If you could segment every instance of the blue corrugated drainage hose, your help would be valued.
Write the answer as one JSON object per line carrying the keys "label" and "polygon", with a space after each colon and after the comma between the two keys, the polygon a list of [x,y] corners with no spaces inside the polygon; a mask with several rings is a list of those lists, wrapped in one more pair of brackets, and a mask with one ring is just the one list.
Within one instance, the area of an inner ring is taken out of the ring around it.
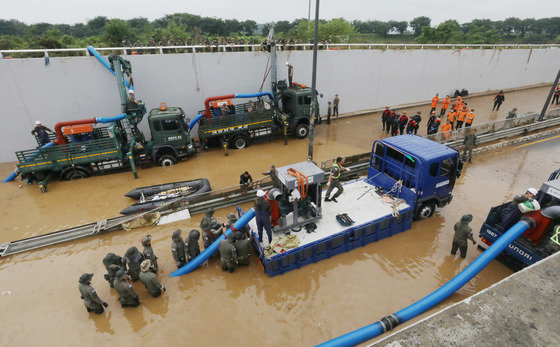
{"label": "blue corrugated drainage hose", "polygon": [[[175,271],[170,274],[170,277],[175,277],[187,274],[197,268],[213,254],[218,250],[219,244],[225,237],[230,235],[232,231],[231,228],[228,228],[223,235],[222,235],[200,254],[192,260],[182,267]],[[237,220],[234,224],[234,228],[237,230],[241,230],[255,215],[254,208],[251,208]]]}
{"label": "blue corrugated drainage hose", "polygon": [[319,345],[320,346],[353,346],[376,337],[413,318],[423,313],[441,302],[454,293],[474,277],[503,251],[511,243],[531,227],[528,221],[523,220],[517,223],[499,238],[484,252],[466,268],[451,280],[437,290],[422,299],[390,316],[385,317],[379,321],[372,324]]}
{"label": "blue corrugated drainage hose", "polygon": [[235,98],[250,98],[264,96],[268,96],[272,101],[273,99],[273,95],[269,92],[260,92],[262,93],[244,94],[234,94],[235,96]]}
{"label": "blue corrugated drainage hose", "polygon": [[[15,169],[14,171],[3,180],[2,181],[3,183],[12,181],[20,174],[19,169]],[[50,147],[54,145],[54,144],[52,141],[46,144],[39,148],[41,149]],[[40,152],[41,151],[37,151],[37,152],[29,157],[28,160],[31,160],[35,158]]]}
{"label": "blue corrugated drainage hose", "polygon": [[[90,53],[96,58],[114,75],[115,75],[115,72],[112,70],[110,65],[109,62],[102,57],[93,46],[88,46],[87,48]],[[135,88],[130,86],[128,81],[125,80],[125,83],[126,87],[131,89],[134,90],[134,89]]]}
{"label": "blue corrugated drainage hose", "polygon": [[196,124],[199,120],[203,118],[203,115],[201,114],[199,114],[189,123],[188,128],[189,126],[189,131],[192,130],[192,129]]}
{"label": "blue corrugated drainage hose", "polygon": [[97,123],[101,123],[105,124],[106,123],[110,123],[118,121],[123,119],[126,117],[126,113],[124,113],[119,115],[111,117],[99,117],[95,118]]}

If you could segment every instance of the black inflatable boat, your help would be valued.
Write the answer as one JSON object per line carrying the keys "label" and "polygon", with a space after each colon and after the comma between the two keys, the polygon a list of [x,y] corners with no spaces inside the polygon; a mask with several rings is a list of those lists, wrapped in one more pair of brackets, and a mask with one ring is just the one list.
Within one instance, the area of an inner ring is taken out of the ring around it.
{"label": "black inflatable boat", "polygon": [[145,198],[156,194],[161,192],[173,189],[185,187],[192,187],[195,189],[206,189],[203,191],[210,191],[211,189],[209,181],[206,179],[196,179],[194,180],[184,181],[161,184],[138,188],[132,190],[125,194],[125,196],[139,201],[143,194]]}
{"label": "black inflatable boat", "polygon": [[128,215],[151,210],[171,201],[182,198],[194,196],[211,190],[210,182],[206,179],[196,179],[196,180],[176,182],[151,186],[138,188],[130,191],[125,196],[137,199],[144,199],[119,212],[124,215]]}

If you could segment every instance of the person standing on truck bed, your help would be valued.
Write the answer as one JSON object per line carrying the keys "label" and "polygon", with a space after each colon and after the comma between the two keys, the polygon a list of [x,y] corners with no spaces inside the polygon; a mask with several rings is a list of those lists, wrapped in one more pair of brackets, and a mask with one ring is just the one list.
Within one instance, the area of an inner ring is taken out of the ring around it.
{"label": "person standing on truck bed", "polygon": [[335,97],[333,101],[333,116],[336,116],[336,119],[338,119],[339,111],[339,104],[340,100],[338,94],[335,94]]}
{"label": "person standing on truck bed", "polygon": [[271,214],[271,206],[269,202],[265,198],[266,193],[262,190],[259,189],[257,192],[257,198],[254,204],[255,216],[257,225],[258,239],[259,242],[262,243],[263,237],[263,227],[266,231],[269,243],[271,243],[272,239]]}
{"label": "person standing on truck bed", "polygon": [[41,148],[43,146],[50,142],[48,133],[54,134],[54,132],[50,129],[42,125],[41,121],[37,121],[36,120],[34,129],[31,132],[31,134],[37,137]]}
{"label": "person standing on truck bed", "polygon": [[467,214],[462,216],[461,220],[454,225],[455,234],[454,234],[451,252],[452,255],[456,255],[457,249],[459,249],[461,258],[465,258],[466,257],[468,242],[467,244],[467,240],[471,240],[474,246],[476,243],[473,237],[472,229],[468,225],[472,220],[473,218],[471,214]]}
{"label": "person standing on truck bed", "polygon": [[293,66],[288,62],[286,62],[286,63],[288,70],[288,80],[289,84],[288,87],[290,87],[294,84],[292,84],[293,78]]}
{"label": "person standing on truck bed", "polygon": [[[350,172],[350,169],[342,166],[342,158],[337,156],[336,161],[332,165],[328,182],[328,187],[325,198],[326,203],[327,202],[331,201],[335,202],[339,202],[335,199],[340,196],[344,190],[339,180],[341,174],[341,170],[344,169],[348,172]],[[334,188],[337,188],[337,191],[333,197],[329,198],[330,195]]]}

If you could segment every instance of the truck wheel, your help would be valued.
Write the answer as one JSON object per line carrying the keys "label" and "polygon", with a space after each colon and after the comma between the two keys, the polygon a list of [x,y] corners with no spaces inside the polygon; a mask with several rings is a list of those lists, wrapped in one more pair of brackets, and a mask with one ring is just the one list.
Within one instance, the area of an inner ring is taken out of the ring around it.
{"label": "truck wheel", "polygon": [[417,220],[426,219],[430,217],[434,214],[436,206],[434,202],[427,202],[423,203],[418,211],[415,219]]}
{"label": "truck wheel", "polygon": [[92,175],[91,174],[88,170],[87,170],[81,167],[70,167],[63,171],[61,175],[62,179],[66,181],[74,180],[79,179],[86,178]]}
{"label": "truck wheel", "polygon": [[241,149],[247,147],[248,147],[249,143],[248,138],[244,135],[239,135],[235,137],[233,143],[233,147],[237,149]]}
{"label": "truck wheel", "polygon": [[173,165],[177,162],[176,158],[172,155],[166,154],[167,155],[162,155],[158,160],[158,165],[161,166],[169,166]]}
{"label": "truck wheel", "polygon": [[301,139],[302,139],[308,136],[309,131],[309,127],[308,125],[304,123],[301,123],[297,125],[295,131],[296,138]]}

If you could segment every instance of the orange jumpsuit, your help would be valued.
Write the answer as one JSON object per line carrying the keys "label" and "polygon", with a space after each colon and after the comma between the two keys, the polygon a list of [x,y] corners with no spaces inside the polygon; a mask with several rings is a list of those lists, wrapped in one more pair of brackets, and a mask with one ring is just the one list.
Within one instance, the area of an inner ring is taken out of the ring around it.
{"label": "orange jumpsuit", "polygon": [[438,103],[439,103],[439,97],[436,96],[433,98],[432,99],[431,107],[434,109],[436,108]]}
{"label": "orange jumpsuit", "polygon": [[453,123],[454,122],[456,117],[457,117],[457,112],[452,110],[448,115],[447,117],[449,122]]}
{"label": "orange jumpsuit", "polygon": [[467,111],[465,121],[465,126],[471,126],[472,123],[475,117],[475,113],[470,111]]}
{"label": "orange jumpsuit", "polygon": [[444,135],[445,139],[447,140],[451,137],[452,129],[452,124],[448,122],[444,124],[443,123],[442,129],[443,130],[441,130]]}
{"label": "orange jumpsuit", "polygon": [[451,100],[447,97],[443,99],[442,104],[442,109],[448,110],[447,109],[449,105],[450,101]]}

